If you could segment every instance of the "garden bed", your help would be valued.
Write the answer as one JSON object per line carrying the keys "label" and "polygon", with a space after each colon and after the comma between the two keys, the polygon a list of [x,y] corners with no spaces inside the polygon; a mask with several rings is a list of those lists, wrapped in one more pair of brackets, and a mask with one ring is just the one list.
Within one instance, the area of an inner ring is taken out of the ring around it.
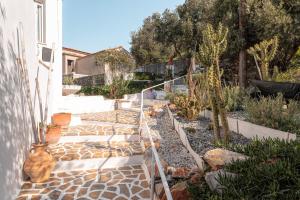
{"label": "garden bed", "polygon": [[191,169],[197,165],[192,155],[188,151],[182,143],[178,134],[174,129],[171,123],[170,124],[170,119],[165,108],[158,113],[156,117],[147,117],[148,124],[152,132],[151,134],[160,136],[160,146],[158,150],[159,156],[160,158],[168,163],[168,165],[177,168],[186,168]]}
{"label": "garden bed", "polygon": [[[185,119],[177,115],[175,111],[171,111],[169,108],[169,114],[173,116],[174,118],[178,123],[186,135],[187,138],[189,143],[192,148],[198,155],[202,156],[209,150],[216,148],[216,146],[214,143],[214,135],[213,131],[210,126],[211,120],[207,118],[203,117],[199,117],[199,119],[192,121],[185,120]],[[239,145],[237,144],[243,145],[248,143],[252,140],[242,135],[232,131],[230,135],[230,143]]]}

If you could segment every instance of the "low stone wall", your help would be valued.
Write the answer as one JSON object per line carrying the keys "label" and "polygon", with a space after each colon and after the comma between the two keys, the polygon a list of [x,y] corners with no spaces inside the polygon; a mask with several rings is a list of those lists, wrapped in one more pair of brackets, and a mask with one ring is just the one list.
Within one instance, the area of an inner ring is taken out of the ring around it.
{"label": "low stone wall", "polygon": [[[272,138],[277,139],[275,138],[286,140],[296,140],[296,134],[294,134],[287,132],[282,131],[258,125],[239,119],[228,117],[227,118],[230,130],[241,134],[250,139],[256,137],[259,139],[268,138]],[[204,117],[212,119],[213,115],[211,111],[207,110],[204,110],[200,115]]]}
{"label": "low stone wall", "polygon": [[105,83],[105,79],[104,74],[100,74],[98,75],[88,76],[77,78],[73,81],[77,84],[83,86],[91,86],[104,85]]}
{"label": "low stone wall", "polygon": [[81,87],[82,86],[76,85],[63,85],[62,88],[62,92],[63,96],[68,96],[66,95],[74,94],[79,91],[80,91]]}

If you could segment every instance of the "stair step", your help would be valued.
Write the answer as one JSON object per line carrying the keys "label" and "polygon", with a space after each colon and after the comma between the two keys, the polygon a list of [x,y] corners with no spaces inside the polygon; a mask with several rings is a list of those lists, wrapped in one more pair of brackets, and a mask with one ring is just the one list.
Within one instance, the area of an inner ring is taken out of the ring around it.
{"label": "stair step", "polygon": [[123,157],[143,154],[143,148],[139,142],[81,142],[77,143],[61,143],[49,145],[49,148],[53,157],[59,161],[64,161],[79,160],[99,158],[118,157]]}
{"label": "stair step", "polygon": [[150,194],[148,181],[146,179],[145,173],[141,166],[135,166],[131,166],[107,169],[82,170],[78,171],[58,172],[52,173],[48,182],[37,184],[39,183],[34,184],[30,182],[24,182],[24,183],[17,199],[17,200],[26,199],[28,200],[35,199],[93,199],[109,200],[114,199],[150,199]]}
{"label": "stair step", "polygon": [[62,130],[62,135],[65,136],[80,136],[95,135],[99,135],[103,136],[108,135],[131,135],[138,134],[138,129],[137,127],[127,126],[123,126],[115,124],[105,124],[101,125],[93,124],[95,125],[92,124],[88,125],[71,126],[67,128]]}
{"label": "stair step", "polygon": [[114,111],[106,112],[92,113],[82,114],[78,115],[80,116],[82,121],[91,121],[110,122],[124,124],[138,124],[139,116],[139,112],[130,110],[116,110]]}
{"label": "stair step", "polygon": [[99,141],[104,142],[133,142],[138,141],[140,140],[139,135],[135,135],[137,134],[133,135],[113,135],[99,136],[95,135],[79,136],[61,136],[59,142],[60,143],[74,143],[91,142]]}

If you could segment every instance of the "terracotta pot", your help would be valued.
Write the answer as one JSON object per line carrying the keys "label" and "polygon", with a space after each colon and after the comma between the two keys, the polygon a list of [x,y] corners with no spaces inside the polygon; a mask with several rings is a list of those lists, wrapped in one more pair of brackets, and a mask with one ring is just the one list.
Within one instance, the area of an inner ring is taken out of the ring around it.
{"label": "terracotta pot", "polygon": [[57,113],[53,115],[52,118],[52,124],[65,127],[69,125],[71,121],[71,113]]}
{"label": "terracotta pot", "polygon": [[61,136],[61,127],[59,126],[53,126],[55,127],[50,127],[47,129],[46,136],[46,142],[50,143],[48,144],[53,144],[58,142]]}
{"label": "terracotta pot", "polygon": [[24,164],[24,171],[30,178],[32,182],[36,183],[40,183],[44,182],[48,180],[53,169],[55,165],[55,161],[50,153],[47,148],[47,144],[33,144],[33,148],[30,151],[29,157],[26,160]]}

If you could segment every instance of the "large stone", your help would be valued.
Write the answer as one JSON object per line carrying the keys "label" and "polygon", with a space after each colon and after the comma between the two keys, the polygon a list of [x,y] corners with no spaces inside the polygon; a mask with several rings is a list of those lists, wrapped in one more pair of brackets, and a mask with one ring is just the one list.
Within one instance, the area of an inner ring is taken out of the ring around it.
{"label": "large stone", "polygon": [[[145,152],[144,157],[147,168],[149,172],[150,174],[151,172],[151,166],[152,160],[151,156],[152,152],[151,154],[151,149],[147,149]],[[168,163],[162,159],[160,159],[161,164],[163,168],[165,174],[167,173]],[[155,163],[155,175],[156,177],[160,177],[158,169],[156,162]]]}
{"label": "large stone", "polygon": [[[173,199],[174,200],[188,200],[190,199],[190,195],[188,191],[188,189],[187,182],[186,181],[178,183],[171,188],[171,192]],[[163,200],[167,200],[167,198],[165,194],[164,195],[162,199]]]}
{"label": "large stone", "polygon": [[244,160],[248,158],[248,157],[242,154],[231,151],[224,149],[218,148],[206,152],[203,158],[212,168],[213,170],[217,170],[223,167],[224,165],[232,163],[233,161],[240,160]]}
{"label": "large stone", "polygon": [[228,172],[225,172],[225,171],[221,169],[222,170],[212,171],[214,172],[209,172],[205,174],[205,180],[209,187],[211,191],[215,191],[221,194],[224,187],[219,183],[219,176],[224,176],[233,178],[236,177],[236,174]]}
{"label": "large stone", "polygon": [[189,172],[190,170],[186,168],[176,168],[174,172],[172,174],[173,177],[180,177],[181,178],[188,177]]}

